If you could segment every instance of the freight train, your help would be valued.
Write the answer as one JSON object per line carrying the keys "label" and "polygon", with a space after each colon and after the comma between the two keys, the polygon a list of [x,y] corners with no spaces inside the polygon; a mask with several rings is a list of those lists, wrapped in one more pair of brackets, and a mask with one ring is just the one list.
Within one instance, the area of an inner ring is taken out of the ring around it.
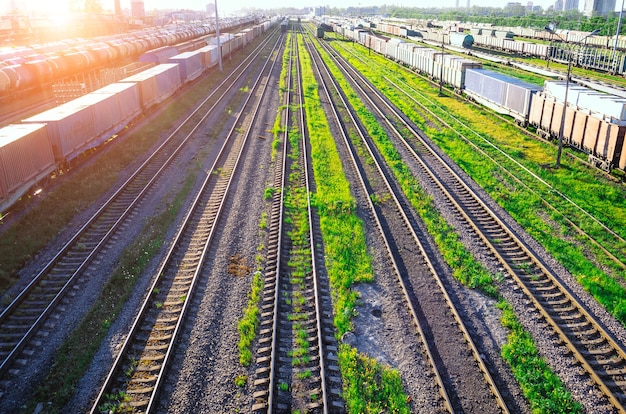
{"label": "freight train", "polygon": [[[0,96],[14,92],[26,90],[96,68],[103,67],[125,59],[134,59],[151,50],[166,47],[176,51],[176,54],[206,46],[211,34],[215,33],[214,25],[196,25],[194,26],[177,26],[147,29],[108,37],[89,39],[72,39],[51,43],[15,48],[7,48],[0,50]],[[255,23],[255,18],[226,19],[220,23],[222,31],[234,30],[241,25]]]}
{"label": "freight train", "polygon": [[[626,75],[626,53],[620,50],[626,47],[626,37],[618,39],[618,50],[614,51],[609,43],[614,41],[614,37],[598,36],[585,37],[590,33],[569,31],[560,31],[555,35],[543,30],[519,29],[513,32],[513,28],[500,28],[466,27],[457,22],[450,22],[445,30],[433,27],[419,28],[410,28],[382,22],[375,24],[375,30],[412,40],[428,42],[437,45],[446,44],[466,49],[467,53],[472,53],[469,49],[474,46],[511,53],[521,56],[532,57],[566,63],[571,59],[574,66],[578,66],[599,71],[622,75]],[[549,40],[549,44],[513,39],[520,31],[533,38],[544,40]]]}
{"label": "freight train", "polygon": [[[128,124],[171,96],[183,86],[218,64],[217,46],[209,44],[199,49],[166,57],[159,53],[143,55],[145,59],[156,59],[157,64],[148,69],[24,120],[19,124],[13,124],[0,128],[0,213],[6,210],[37,184],[87,151],[100,145],[123,130]],[[269,29],[275,21],[267,20],[236,34],[222,34],[220,43],[223,57],[225,57],[241,48]]]}
{"label": "freight train", "polygon": [[558,138],[564,109],[565,113],[563,135],[564,143],[587,153],[591,163],[605,170],[616,168],[626,171],[626,148],[623,143],[626,132],[626,99],[614,94],[601,92],[571,82],[566,106],[564,97],[565,81],[546,81],[543,88],[527,83],[515,78],[484,69],[480,62],[400,39],[377,35],[369,31],[333,23],[333,31],[347,38],[357,42],[436,81],[440,80],[466,96],[500,113],[512,116],[519,125],[535,127],[541,136],[548,138]]}

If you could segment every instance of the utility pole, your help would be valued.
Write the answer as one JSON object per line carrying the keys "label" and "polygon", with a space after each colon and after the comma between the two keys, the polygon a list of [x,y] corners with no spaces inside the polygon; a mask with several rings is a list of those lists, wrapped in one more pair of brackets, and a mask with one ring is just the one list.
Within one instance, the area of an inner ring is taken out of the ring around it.
{"label": "utility pole", "polygon": [[611,63],[612,67],[611,72],[616,73],[617,71],[615,59],[616,57],[616,51],[618,43],[618,40],[621,28],[621,24],[623,15],[624,4],[624,0],[622,0],[622,4],[620,10],[620,11],[617,28],[615,38],[614,47],[613,47]]}
{"label": "utility pole", "polygon": [[440,69],[439,90],[439,97],[444,96],[443,93],[443,74],[444,54],[445,50],[444,49],[444,41],[443,32],[442,35],[441,52]]}
{"label": "utility pole", "polygon": [[[555,168],[560,168],[561,162],[561,157],[563,145],[565,120],[567,108],[568,93],[569,87],[572,63],[572,58],[573,50],[570,48],[568,55],[568,62],[566,80],[565,93],[563,106],[563,110],[561,116],[558,138],[558,147]],[[601,30],[597,29],[580,39],[577,43],[573,41],[574,45],[579,45],[589,37],[596,34]],[[555,34],[565,42],[567,41],[554,31],[557,29],[553,26],[546,26],[545,30],[552,34]]]}
{"label": "utility pole", "polygon": [[218,13],[217,0],[215,0],[215,15],[216,29],[217,45],[218,59],[219,71],[222,72],[222,59],[221,48],[220,35],[219,26]]}

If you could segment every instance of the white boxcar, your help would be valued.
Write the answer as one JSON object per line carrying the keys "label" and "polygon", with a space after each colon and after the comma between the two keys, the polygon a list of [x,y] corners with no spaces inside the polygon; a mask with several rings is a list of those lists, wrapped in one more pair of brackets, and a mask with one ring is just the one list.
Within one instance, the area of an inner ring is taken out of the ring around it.
{"label": "white boxcar", "polygon": [[484,69],[467,69],[465,77],[465,89],[466,93],[495,110],[501,113],[511,115],[515,118],[524,123],[528,120],[533,95],[542,89],[539,86],[533,85],[515,78]]}

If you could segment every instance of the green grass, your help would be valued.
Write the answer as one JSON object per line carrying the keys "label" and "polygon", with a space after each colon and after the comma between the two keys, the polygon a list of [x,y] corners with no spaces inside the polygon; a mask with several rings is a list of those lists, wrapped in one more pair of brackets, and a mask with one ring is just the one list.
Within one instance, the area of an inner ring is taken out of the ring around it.
{"label": "green grass", "polygon": [[502,355],[505,360],[512,368],[514,376],[518,381],[531,405],[532,413],[582,413],[582,406],[573,399],[570,393],[565,389],[558,376],[554,374],[543,359],[538,354],[536,347],[532,338],[524,329],[517,319],[510,304],[501,301],[498,306],[502,311],[501,322],[509,331],[507,338],[508,342],[502,346]]}
{"label": "green grass", "polygon": [[[334,65],[330,64],[333,73],[359,115],[386,161],[390,166],[402,188],[415,210],[419,213],[438,246],[445,260],[453,270],[453,275],[465,285],[480,289],[491,296],[500,297],[494,280],[502,279],[500,275],[492,275],[471,255],[460,241],[455,231],[441,216],[428,196],[424,194],[417,181],[411,174],[395,148],[372,116],[363,105]],[[553,412],[574,412],[579,405],[571,399],[570,395],[564,388],[561,382],[542,359],[537,356],[536,348],[528,335],[519,324],[513,329],[505,323],[513,319],[509,313],[503,323],[509,330],[506,352],[512,355],[519,353],[534,356],[530,358],[505,358],[515,372],[524,372],[526,375],[516,375],[521,387],[533,408],[537,407],[549,409]],[[410,116],[417,118],[414,110],[410,108],[408,102],[401,102],[389,86],[381,83],[382,76],[369,66],[351,58],[353,64],[384,91],[390,99]],[[451,141],[456,141],[452,133],[442,132]],[[417,119],[418,123],[425,129],[425,121]],[[390,64],[381,58],[379,63]],[[346,52],[337,47],[345,56]],[[426,131],[434,134],[438,131]]]}
{"label": "green grass", "polygon": [[162,246],[165,234],[169,227],[174,221],[186,197],[192,189],[197,171],[193,171],[170,203],[164,206],[161,213],[149,220],[144,227],[141,237],[126,249],[120,260],[120,264],[104,287],[101,293],[81,322],[70,334],[56,354],[54,362],[44,381],[37,388],[28,405],[30,412],[41,400],[51,403],[46,409],[48,413],[60,412],[74,392],[77,383],[91,363],[93,356],[100,346],[109,329],[110,321],[115,320],[129,297],[138,278],[147,267],[151,259]]}
{"label": "green grass", "polygon": [[[288,228],[288,235],[292,245],[288,264],[290,268],[290,282],[293,286],[290,292],[291,313],[288,319],[292,321],[304,321],[309,319],[304,307],[306,303],[303,291],[306,289],[305,278],[312,271],[311,252],[308,242],[309,221],[308,212],[308,199],[306,189],[300,185],[303,172],[298,161],[300,151],[299,147],[301,138],[297,127],[293,127],[288,136],[290,144],[289,157],[294,161],[291,165],[291,170],[289,176],[289,184],[286,190],[284,201],[285,205],[285,216],[291,224]],[[306,339],[308,335],[306,331],[302,328],[300,323],[296,322],[292,328],[295,334],[294,347],[290,352],[293,366],[307,365],[310,359],[308,355],[309,349],[309,343]]]}
{"label": "green grass", "polygon": [[[308,129],[310,134],[311,154],[317,190],[313,196],[320,219],[326,256],[326,265],[330,279],[334,304],[334,320],[338,337],[353,329],[351,319],[355,312],[355,305],[359,295],[351,288],[357,283],[373,281],[371,260],[367,254],[362,222],[356,214],[356,204],[350,193],[349,184],[342,169],[341,161],[324,112],[319,104],[318,85],[312,72],[311,59],[303,44],[302,38],[299,38],[300,52]],[[403,390],[401,380],[398,372],[380,364],[348,346],[341,345],[338,354],[343,383],[343,396],[349,413],[409,412],[407,397]]]}
{"label": "green grass", "polygon": [[249,366],[252,361],[251,345],[256,335],[256,331],[259,321],[258,316],[260,311],[258,307],[263,287],[263,279],[260,272],[255,272],[253,277],[251,291],[248,296],[248,303],[242,318],[238,323],[238,328],[240,337],[238,345],[239,353],[239,361],[244,366]]}
{"label": "green grass", "polygon": [[357,350],[342,343],[338,355],[344,381],[343,395],[348,413],[410,413],[409,405],[402,387],[402,382],[398,371],[381,365],[375,360],[358,353]]}

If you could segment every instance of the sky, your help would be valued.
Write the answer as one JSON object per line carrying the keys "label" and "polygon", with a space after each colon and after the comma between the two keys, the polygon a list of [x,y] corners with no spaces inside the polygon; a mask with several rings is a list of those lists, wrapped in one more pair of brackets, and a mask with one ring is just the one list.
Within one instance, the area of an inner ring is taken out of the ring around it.
{"label": "sky", "polygon": [[[252,5],[256,7],[312,7],[338,4],[334,1],[322,0],[266,0],[259,2],[255,2],[248,0],[217,0],[218,12],[227,14]],[[43,12],[48,11],[58,11],[67,10],[68,0],[0,0],[0,12],[7,13],[11,8],[11,3],[16,4],[21,8]],[[146,11],[154,9],[180,9],[203,10],[211,0],[144,0],[144,6]],[[387,4],[392,5],[410,7],[419,7],[429,3],[417,0],[345,0],[341,2],[341,7],[362,7]],[[492,7],[504,7],[510,0],[470,0],[470,4]],[[554,0],[534,0],[533,4],[546,8],[554,4]],[[440,7],[454,7],[457,0],[441,0],[436,4]],[[104,8],[114,10],[114,0],[99,0]],[[130,8],[130,0],[121,0],[121,8]],[[458,0],[461,6],[467,5],[467,0]],[[525,4],[529,0],[512,0]],[[581,4],[585,1],[579,0]]]}

